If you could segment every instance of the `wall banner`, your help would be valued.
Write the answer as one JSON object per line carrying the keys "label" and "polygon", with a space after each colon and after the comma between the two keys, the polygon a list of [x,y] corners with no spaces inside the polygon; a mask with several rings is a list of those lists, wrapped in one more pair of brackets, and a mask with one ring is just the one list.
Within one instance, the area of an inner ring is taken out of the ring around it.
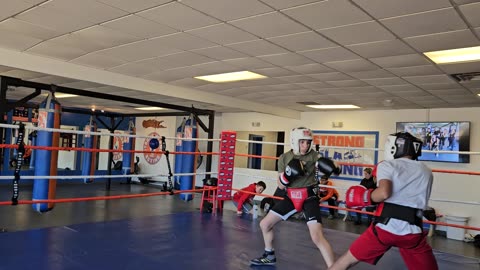
{"label": "wall banner", "polygon": [[[371,131],[335,131],[313,130],[314,140],[314,144],[319,146],[319,152],[325,157],[344,163],[366,164],[375,165],[378,161],[378,151],[372,150],[365,150],[361,148],[378,148],[378,144],[379,132]],[[332,178],[337,179],[359,181],[363,180],[363,170],[366,167],[362,166],[343,164],[341,174]]]}

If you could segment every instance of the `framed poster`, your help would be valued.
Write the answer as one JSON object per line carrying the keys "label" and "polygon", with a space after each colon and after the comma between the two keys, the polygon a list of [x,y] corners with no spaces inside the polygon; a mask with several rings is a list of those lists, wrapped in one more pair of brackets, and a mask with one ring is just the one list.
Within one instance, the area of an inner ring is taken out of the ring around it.
{"label": "framed poster", "polygon": [[314,139],[314,143],[320,154],[326,157],[342,163],[342,172],[339,176],[331,177],[335,179],[361,181],[363,178],[363,171],[366,166],[364,165],[374,165],[378,163],[378,149],[379,131],[333,131],[313,130]]}

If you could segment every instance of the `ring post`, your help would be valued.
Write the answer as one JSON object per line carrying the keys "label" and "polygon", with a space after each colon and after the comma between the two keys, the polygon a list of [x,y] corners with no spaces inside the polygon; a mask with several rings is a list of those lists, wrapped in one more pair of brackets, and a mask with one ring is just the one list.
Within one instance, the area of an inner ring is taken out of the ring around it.
{"label": "ring post", "polygon": [[213,207],[215,208],[222,209],[223,201],[227,200],[231,200],[231,194],[233,181],[234,167],[235,150],[236,140],[236,135],[237,135],[235,131],[223,131],[220,136],[220,149],[218,173],[218,190],[217,195],[218,205]]}

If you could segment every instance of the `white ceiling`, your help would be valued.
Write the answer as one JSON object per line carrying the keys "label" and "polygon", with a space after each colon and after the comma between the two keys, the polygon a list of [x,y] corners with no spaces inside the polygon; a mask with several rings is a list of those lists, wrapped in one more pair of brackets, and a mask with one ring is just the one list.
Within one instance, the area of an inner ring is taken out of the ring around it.
{"label": "white ceiling", "polygon": [[[315,102],[321,104],[354,104],[365,110],[480,107],[480,81],[458,83],[447,75],[455,73],[480,71],[480,62],[462,64],[436,65],[424,56],[422,52],[480,45],[480,1],[468,0],[332,0],[323,1],[305,0],[134,0],[3,0],[0,12],[0,74],[28,80],[185,106],[224,112],[239,112],[254,111],[298,118],[298,113],[313,110],[297,102]],[[247,70],[266,75],[268,79],[217,84],[203,82],[193,76]],[[83,108],[95,105],[99,109],[122,112],[135,110],[123,103],[83,97],[61,99],[61,104]],[[17,89],[9,92],[8,98],[19,99],[31,90]]]}

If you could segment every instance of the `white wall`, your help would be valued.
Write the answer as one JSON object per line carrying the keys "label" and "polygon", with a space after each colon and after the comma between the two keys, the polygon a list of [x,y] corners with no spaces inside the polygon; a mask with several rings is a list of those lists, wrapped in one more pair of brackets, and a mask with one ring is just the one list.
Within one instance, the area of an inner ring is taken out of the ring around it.
{"label": "white wall", "polygon": [[[380,137],[380,148],[383,148],[383,143],[388,134],[395,132],[395,123],[409,121],[471,121],[470,139],[470,152],[480,152],[480,126],[480,108],[443,108],[445,109],[399,110],[316,112],[302,113],[301,120],[297,120],[255,113],[224,113],[220,119],[216,120],[216,127],[221,127],[222,130],[247,131],[286,131],[285,141],[289,142],[289,130],[295,127],[305,126],[314,130],[379,131]],[[436,199],[459,201],[479,202],[480,176],[456,174],[434,173],[435,178],[431,198]],[[480,228],[480,205],[468,205],[464,204],[430,201],[430,206],[434,207],[442,215],[466,216],[470,217],[468,225]],[[468,164],[462,164],[438,162],[425,162],[426,165],[433,169],[443,169],[480,172],[480,156],[472,155]],[[234,187],[244,187],[253,182],[265,179],[256,179],[252,177],[236,175],[234,179]],[[359,183],[352,181],[336,181],[336,185],[344,188]],[[343,122],[343,127],[339,129],[332,129],[332,122]],[[273,193],[273,182],[267,182],[267,194]],[[235,172],[248,174],[249,170],[235,168]],[[260,122],[260,127],[252,127],[252,122]],[[257,170],[252,170],[251,175],[260,175]],[[379,152],[379,160],[383,160],[383,153]],[[440,226],[436,228],[444,231],[444,227]],[[286,144],[286,150],[290,147]],[[470,231],[475,234],[479,232]],[[345,192],[339,189],[340,193]]]}

